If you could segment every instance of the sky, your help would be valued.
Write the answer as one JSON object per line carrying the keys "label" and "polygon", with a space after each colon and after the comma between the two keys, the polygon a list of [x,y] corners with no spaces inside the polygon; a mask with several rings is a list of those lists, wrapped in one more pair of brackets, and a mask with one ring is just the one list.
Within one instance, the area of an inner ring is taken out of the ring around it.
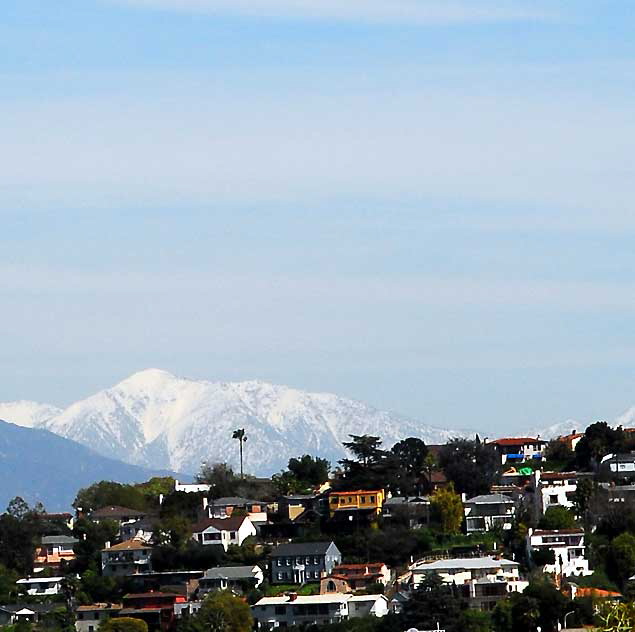
{"label": "sky", "polygon": [[488,0],[3,0],[0,14],[0,401],[26,399],[65,405],[151,366],[184,376],[214,380],[259,379],[353,397],[440,427],[480,429],[490,437],[566,420],[612,419],[635,403],[635,185],[633,155],[635,144],[635,17],[630,1]]}

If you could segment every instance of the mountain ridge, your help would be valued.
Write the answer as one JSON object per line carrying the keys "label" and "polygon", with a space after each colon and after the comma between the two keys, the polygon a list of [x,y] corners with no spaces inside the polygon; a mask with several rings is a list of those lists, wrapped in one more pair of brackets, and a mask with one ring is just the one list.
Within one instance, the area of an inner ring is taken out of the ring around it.
{"label": "mountain ridge", "polygon": [[154,476],[168,476],[174,473],[147,469],[105,457],[76,442],[54,434],[45,429],[20,426],[0,419],[0,509],[6,507],[11,497],[20,496],[32,505],[39,501],[50,511],[69,511],[79,489],[101,480],[113,480],[124,483],[144,482]]}
{"label": "mountain ridge", "polygon": [[37,425],[87,446],[103,455],[146,467],[196,473],[203,461],[226,461],[237,467],[237,445],[230,437],[234,429],[244,426],[248,438],[245,457],[246,470],[257,475],[269,475],[284,467],[290,457],[311,453],[335,462],[347,455],[343,443],[352,434],[373,434],[381,437],[387,447],[407,436],[419,436],[428,443],[442,443],[455,436],[464,436],[472,432],[438,428],[378,409],[358,401],[327,393],[314,393],[257,380],[238,382],[215,382],[177,377],[162,369],[147,369],[133,374],[112,387],[103,390],[73,404]]}

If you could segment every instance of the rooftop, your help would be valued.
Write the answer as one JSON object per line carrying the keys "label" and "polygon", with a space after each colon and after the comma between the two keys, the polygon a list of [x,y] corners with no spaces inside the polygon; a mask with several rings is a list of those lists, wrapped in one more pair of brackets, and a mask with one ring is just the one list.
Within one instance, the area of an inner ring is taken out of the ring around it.
{"label": "rooftop", "polygon": [[546,442],[538,437],[534,438],[530,437],[516,437],[514,438],[503,438],[491,441],[488,443],[492,444],[504,446],[512,446],[529,444],[542,443]]}
{"label": "rooftop", "polygon": [[192,527],[192,533],[199,533],[211,527],[219,531],[235,531],[239,529],[245,520],[249,520],[247,516],[230,516],[226,518],[208,518],[200,521]]}
{"label": "rooftop", "polygon": [[383,493],[383,490],[379,490],[375,489],[376,490],[361,490],[339,491],[332,491],[328,494],[331,496],[343,496],[361,494],[379,494]]}
{"label": "rooftop", "polygon": [[78,539],[71,536],[63,535],[52,535],[48,536],[43,536],[41,540],[41,545],[66,544],[74,544],[79,542]]}
{"label": "rooftop", "polygon": [[271,556],[277,556],[312,555],[325,555],[330,546],[335,546],[331,540],[330,542],[305,542],[307,543],[293,542],[285,543],[281,544],[272,551]]}
{"label": "rooftop", "polygon": [[90,514],[92,518],[111,518],[115,519],[124,517],[135,516],[146,516],[145,512],[139,510],[118,506],[106,506],[93,511]]}
{"label": "rooftop", "polygon": [[438,560],[432,562],[422,563],[415,563],[410,569],[417,572],[441,571],[446,570],[464,570],[498,568],[503,566],[510,567],[519,567],[518,563],[507,559],[488,556],[477,558],[458,558]]}
{"label": "rooftop", "polygon": [[136,550],[151,549],[152,547],[144,543],[139,540],[131,539],[112,546],[108,548],[103,549],[103,551],[115,551]]}
{"label": "rooftop", "polygon": [[467,500],[466,503],[489,504],[498,504],[502,503],[509,504],[514,504],[514,501],[507,496],[500,494],[488,494],[476,496]]}
{"label": "rooftop", "polygon": [[230,579],[253,578],[258,568],[255,566],[233,566],[235,567],[228,566],[211,568],[206,571],[203,577],[205,579]]}

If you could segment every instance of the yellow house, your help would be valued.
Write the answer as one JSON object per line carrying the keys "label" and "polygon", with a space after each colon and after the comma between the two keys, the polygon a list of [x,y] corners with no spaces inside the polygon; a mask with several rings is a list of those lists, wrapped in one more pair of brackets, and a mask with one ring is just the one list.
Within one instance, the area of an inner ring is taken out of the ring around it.
{"label": "yellow house", "polygon": [[378,515],[380,514],[385,498],[384,490],[356,490],[350,491],[331,492],[329,495],[329,514],[332,519],[337,512],[342,511],[362,511]]}

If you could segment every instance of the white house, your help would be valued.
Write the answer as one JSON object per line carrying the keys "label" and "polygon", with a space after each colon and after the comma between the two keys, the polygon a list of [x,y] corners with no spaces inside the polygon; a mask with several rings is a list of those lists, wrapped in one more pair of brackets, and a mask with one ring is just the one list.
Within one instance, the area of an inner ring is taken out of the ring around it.
{"label": "white house", "polygon": [[516,508],[515,502],[507,496],[500,494],[488,494],[477,496],[464,501],[464,512],[466,520],[466,528],[468,533],[489,531],[498,526],[504,530],[511,530]]}
{"label": "white house", "polygon": [[584,530],[580,528],[561,530],[538,530],[529,529],[527,537],[527,546],[529,555],[535,562],[535,551],[551,550],[554,554],[554,562],[543,565],[543,571],[557,576],[562,575],[566,577],[589,575],[593,573],[589,568],[589,563],[585,556]]}
{"label": "white house", "polygon": [[415,588],[422,582],[429,573],[437,573],[445,583],[457,585],[463,596],[469,600],[470,607],[485,610],[492,610],[498,601],[504,598],[511,592],[523,592],[529,583],[520,578],[518,562],[489,556],[478,558],[461,558],[445,559],[428,562],[417,562],[410,567],[411,577],[411,582]]}
{"label": "white house", "polygon": [[537,469],[534,473],[534,487],[536,491],[534,498],[536,514],[538,518],[543,515],[548,508],[558,506],[569,508],[573,508],[574,504],[574,498],[578,483],[578,474],[575,472],[542,472]]}
{"label": "white house", "polygon": [[60,577],[30,577],[17,580],[16,584],[21,591],[29,595],[36,596],[41,596],[56,595],[61,593],[61,583],[65,577],[58,576]]}
{"label": "white house", "polygon": [[221,545],[226,552],[231,544],[240,546],[248,537],[256,535],[257,531],[250,519],[246,516],[233,516],[225,518],[208,518],[193,526],[193,538],[202,545]]}
{"label": "white house", "polygon": [[355,597],[349,594],[338,594],[303,596],[293,593],[279,597],[266,597],[259,600],[252,608],[254,619],[259,628],[269,629],[279,627],[287,627],[297,625],[320,625],[339,622],[346,619],[371,615],[381,617],[388,613],[388,599],[383,595],[366,595]]}
{"label": "white house", "polygon": [[507,464],[522,463],[526,461],[542,460],[543,452],[547,442],[538,437],[534,438],[530,437],[520,437],[518,438],[503,438],[489,442],[495,449],[501,459],[501,464]]}

